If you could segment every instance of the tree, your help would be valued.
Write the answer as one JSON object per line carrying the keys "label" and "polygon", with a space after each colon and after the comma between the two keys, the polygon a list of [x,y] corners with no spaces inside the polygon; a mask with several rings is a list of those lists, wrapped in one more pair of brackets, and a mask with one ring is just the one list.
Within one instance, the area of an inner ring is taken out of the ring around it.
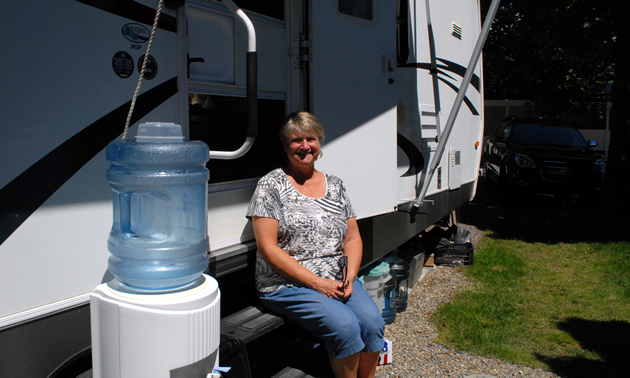
{"label": "tree", "polygon": [[[615,36],[610,22],[611,16],[608,1],[586,0],[535,0],[508,2],[503,1],[496,15],[492,29],[484,48],[485,98],[516,98],[533,100],[536,112],[539,116],[554,117],[576,111],[574,103],[587,103],[593,101],[594,95],[601,93],[613,77],[613,51]],[[482,0],[482,7],[488,9],[491,0]]]}
{"label": "tree", "polygon": [[[630,2],[625,0],[533,0],[510,2],[503,1],[498,10],[488,39],[484,47],[484,69],[486,98],[517,98],[533,100],[538,116],[554,117],[568,114],[588,116],[589,108],[582,105],[594,101],[607,85],[612,84],[612,112],[610,125],[611,139],[607,164],[606,181],[606,196],[612,209],[630,210],[630,118],[630,32],[626,19],[630,11]],[[482,9],[488,10],[491,0],[481,0]]]}
{"label": "tree", "polygon": [[607,165],[606,182],[610,200],[611,208],[618,208],[622,211],[630,210],[630,162],[630,31],[626,24],[626,18],[630,11],[629,1],[607,0],[612,1],[613,21],[615,28],[615,75],[613,85],[613,105],[610,128],[611,134],[611,140]]}

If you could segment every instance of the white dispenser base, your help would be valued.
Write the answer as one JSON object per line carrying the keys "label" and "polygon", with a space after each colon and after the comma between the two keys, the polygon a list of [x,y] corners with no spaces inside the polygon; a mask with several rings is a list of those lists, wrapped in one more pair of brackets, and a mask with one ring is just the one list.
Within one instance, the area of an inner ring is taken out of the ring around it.
{"label": "white dispenser base", "polygon": [[91,318],[93,373],[94,378],[149,378],[204,377],[218,365],[218,350],[220,342],[220,293],[217,280],[204,274],[205,282],[195,288],[176,293],[147,295],[126,293],[111,289],[107,284],[100,285],[91,293]]}

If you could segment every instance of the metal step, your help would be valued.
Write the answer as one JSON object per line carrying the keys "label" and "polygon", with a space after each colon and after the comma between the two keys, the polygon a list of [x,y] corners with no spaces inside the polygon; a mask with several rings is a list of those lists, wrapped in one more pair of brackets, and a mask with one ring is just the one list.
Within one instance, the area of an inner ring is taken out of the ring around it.
{"label": "metal step", "polygon": [[287,367],[282,370],[276,374],[271,377],[272,378],[317,378],[313,376],[308,374],[307,374],[297,368]]}
{"label": "metal step", "polygon": [[281,326],[284,324],[284,319],[281,317],[272,313],[264,312],[258,308],[250,306],[221,320],[221,335],[228,338],[235,338],[241,340],[247,344],[252,341]]}
{"label": "metal step", "polygon": [[420,114],[421,132],[422,134],[421,141],[425,143],[438,143],[439,135],[438,137],[439,129],[437,122],[437,114],[434,105],[420,104]]}

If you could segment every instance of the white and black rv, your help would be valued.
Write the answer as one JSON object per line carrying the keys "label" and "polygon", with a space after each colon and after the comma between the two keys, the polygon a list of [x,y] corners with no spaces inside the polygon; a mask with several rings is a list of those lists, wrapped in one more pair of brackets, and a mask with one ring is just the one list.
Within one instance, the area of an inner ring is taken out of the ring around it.
{"label": "white and black rv", "polygon": [[[224,315],[249,305],[245,290],[253,290],[251,268],[256,245],[245,213],[258,178],[279,165],[282,153],[277,133],[287,113],[306,109],[316,115],[327,131],[318,168],[343,178],[357,214],[365,247],[363,264],[370,264],[475,197],[483,134],[483,90],[478,38],[482,33],[479,0],[234,0],[251,24],[220,0],[166,0],[155,31],[152,27],[159,0],[35,0],[5,2],[0,17],[1,44],[0,83],[0,372],[3,377],[52,377],[82,370],[81,364],[89,360],[90,346],[89,294],[96,286],[113,278],[107,269],[107,237],[112,225],[112,194],[106,179],[105,146],[122,134],[149,40],[154,37],[131,122],[131,134],[141,121],[173,122],[182,125],[188,139],[205,141],[210,147],[209,215],[210,263],[208,272],[219,280]],[[246,57],[255,51],[257,58],[257,82],[253,73]],[[245,143],[247,153],[223,153],[240,150]]]}

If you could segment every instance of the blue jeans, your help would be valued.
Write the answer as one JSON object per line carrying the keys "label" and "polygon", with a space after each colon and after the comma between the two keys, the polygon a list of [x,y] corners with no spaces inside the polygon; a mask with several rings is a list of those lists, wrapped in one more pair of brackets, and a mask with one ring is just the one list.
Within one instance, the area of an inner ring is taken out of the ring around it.
{"label": "blue jeans", "polygon": [[260,300],[265,307],[293,321],[305,329],[312,335],[323,340],[329,354],[339,359],[360,352],[366,352],[370,353],[380,351],[384,345],[384,321],[374,301],[363,287],[359,280],[355,278],[352,294],[346,303],[327,297],[312,289],[298,286],[288,287],[269,293],[259,293]]}

